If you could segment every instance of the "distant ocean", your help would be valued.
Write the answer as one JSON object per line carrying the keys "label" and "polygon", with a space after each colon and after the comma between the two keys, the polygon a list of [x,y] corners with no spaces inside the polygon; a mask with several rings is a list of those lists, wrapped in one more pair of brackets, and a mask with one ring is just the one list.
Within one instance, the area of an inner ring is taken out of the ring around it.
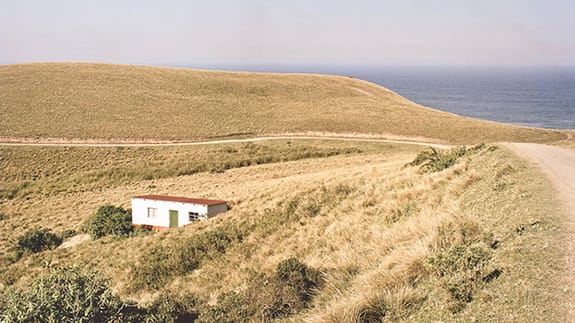
{"label": "distant ocean", "polygon": [[563,129],[575,129],[575,68],[511,67],[490,68],[484,67],[372,67],[284,66],[232,66],[220,67],[212,66],[207,68],[265,72],[291,72],[333,74],[349,76],[369,81],[386,87],[413,101],[425,106],[466,116],[532,127]]}

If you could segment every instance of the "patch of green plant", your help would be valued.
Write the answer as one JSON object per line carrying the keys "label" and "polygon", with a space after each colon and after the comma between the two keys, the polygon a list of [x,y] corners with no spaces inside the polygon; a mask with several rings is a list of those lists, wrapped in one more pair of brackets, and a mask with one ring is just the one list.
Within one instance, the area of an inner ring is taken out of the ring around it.
{"label": "patch of green plant", "polygon": [[460,146],[447,151],[440,151],[435,148],[431,147],[427,150],[420,151],[417,155],[415,159],[407,165],[414,166],[419,166],[422,173],[438,172],[446,169],[454,165],[460,157],[463,157],[467,152],[467,148],[464,146]]}
{"label": "patch of green plant", "polygon": [[0,221],[5,219],[6,218],[8,217],[3,213],[0,213]]}
{"label": "patch of green plant", "polygon": [[323,275],[316,269],[308,266],[295,258],[290,258],[279,263],[274,274],[270,276],[260,274],[251,280],[247,290],[240,292],[230,292],[222,294],[218,299],[218,303],[214,305],[208,305],[201,309],[199,318],[199,322],[236,322],[267,321],[299,313],[308,307],[316,294],[316,290],[323,285]]}
{"label": "patch of green plant", "polygon": [[163,291],[154,301],[141,312],[146,312],[139,316],[141,322],[150,323],[177,322],[193,322],[197,319],[198,315],[196,308],[200,301],[195,297],[191,295],[181,295],[173,294],[168,291]]}
{"label": "patch of green plant", "polygon": [[387,222],[392,223],[399,221],[401,218],[408,217],[415,214],[419,211],[419,208],[416,201],[412,200],[409,200],[398,207],[392,210],[391,215],[387,218]]}
{"label": "patch of green plant", "polygon": [[107,235],[124,236],[124,237],[130,235],[133,231],[131,211],[123,208],[110,205],[105,205],[100,207],[94,215],[87,219],[82,228],[83,231],[90,234],[95,239],[97,239]]}
{"label": "patch of green plant", "polygon": [[16,252],[16,259],[18,259],[22,256],[26,254],[30,254],[42,252],[42,251],[54,249],[62,243],[62,238],[57,235],[52,233],[50,229],[46,228],[38,229],[40,228],[36,228],[28,231],[22,236],[18,240]]}
{"label": "patch of green plant", "polygon": [[219,295],[216,305],[209,305],[202,308],[197,322],[220,322],[224,323],[247,322],[257,314],[257,310],[253,303],[250,302],[243,293],[240,293],[233,291]]}
{"label": "patch of green plant", "polygon": [[70,229],[69,230],[65,230],[60,233],[60,236],[62,240],[64,240],[72,237],[76,235],[78,235],[77,234],[76,230]]}
{"label": "patch of green plant", "polygon": [[388,312],[388,307],[385,303],[382,298],[377,298],[365,304],[360,308],[357,321],[360,322],[373,323],[385,321],[384,320]]}
{"label": "patch of green plant", "polygon": [[476,274],[480,274],[484,268],[489,262],[491,257],[491,252],[480,245],[465,246],[463,245],[458,245],[432,256],[427,260],[433,269],[434,273],[441,277],[455,274],[461,272],[471,272]]}
{"label": "patch of green plant", "polygon": [[270,320],[295,314],[300,312],[308,307],[316,293],[317,289],[323,285],[323,277],[320,271],[314,268],[308,266],[296,258],[290,258],[281,262],[277,265],[275,273],[272,276],[265,279],[264,284],[255,280],[248,292],[248,299],[252,301],[256,305],[259,316],[264,320]]}
{"label": "patch of green plant", "polygon": [[151,290],[160,288],[173,278],[179,276],[186,274],[198,268],[204,259],[213,257],[219,254],[223,254],[234,243],[243,240],[243,233],[231,226],[226,227],[220,227],[210,231],[203,232],[186,239],[181,239],[164,246],[156,246],[149,249],[142,255],[142,260],[132,269],[133,277],[132,285],[136,290],[140,289]]}
{"label": "patch of green plant", "polygon": [[133,232],[131,234],[132,237],[137,237],[146,236],[153,233],[154,231],[150,228],[146,226],[138,226],[133,228]]}
{"label": "patch of green plant", "polygon": [[[450,308],[453,312],[457,312],[465,308],[466,304],[472,301],[475,290],[484,283],[492,280],[485,278],[493,274],[488,272],[488,266],[492,257],[492,252],[479,244],[469,246],[461,245],[454,246],[445,251],[436,254],[430,257],[427,262],[433,273],[439,278],[440,286],[450,295],[451,301]],[[500,273],[499,270],[497,275],[498,277]]]}
{"label": "patch of green plant", "polygon": [[113,295],[107,280],[101,278],[94,272],[85,272],[76,267],[51,268],[48,273],[36,279],[28,289],[18,290],[12,290],[5,294],[3,299],[0,317],[0,321],[7,322],[97,322],[124,321],[127,317],[122,313],[128,311],[129,304],[123,303],[120,299]]}

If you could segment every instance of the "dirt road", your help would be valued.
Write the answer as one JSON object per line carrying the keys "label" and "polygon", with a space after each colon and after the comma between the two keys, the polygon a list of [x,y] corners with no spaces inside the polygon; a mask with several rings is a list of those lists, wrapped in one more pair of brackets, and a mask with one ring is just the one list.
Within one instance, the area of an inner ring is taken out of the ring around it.
{"label": "dirt road", "polygon": [[575,150],[566,149],[548,145],[525,143],[509,143],[508,146],[520,155],[536,163],[541,168],[548,178],[553,184],[564,203],[570,216],[570,221],[575,226]]}
{"label": "dirt road", "polygon": [[[570,288],[571,292],[575,294],[575,191],[575,150],[567,149],[551,146],[539,144],[521,143],[510,143],[506,145],[519,155],[532,161],[537,164],[552,183],[564,204],[568,217],[568,228],[571,238],[569,245],[567,260],[568,268],[572,268],[568,280],[572,282]],[[571,318],[575,323],[575,304],[572,303],[570,313]]]}
{"label": "dirt road", "polygon": [[417,141],[367,138],[356,138],[344,136],[340,137],[332,136],[291,136],[274,136],[238,139],[215,140],[209,141],[175,142],[124,143],[110,142],[109,143],[103,142],[94,143],[90,142],[68,142],[64,141],[58,142],[47,141],[25,142],[0,142],[0,146],[52,146],[85,147],[137,147],[160,146],[189,146],[249,142],[268,141],[268,140],[303,139],[337,140],[346,141],[394,143],[427,146],[442,149],[448,149],[452,146],[442,144],[421,142]]}

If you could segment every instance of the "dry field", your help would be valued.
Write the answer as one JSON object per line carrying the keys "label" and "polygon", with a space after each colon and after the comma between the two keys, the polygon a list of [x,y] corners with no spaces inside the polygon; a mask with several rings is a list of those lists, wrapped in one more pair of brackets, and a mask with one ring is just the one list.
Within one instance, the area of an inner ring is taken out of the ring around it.
{"label": "dry field", "polygon": [[[10,198],[35,194],[48,195],[60,192],[71,192],[95,190],[147,180],[188,175],[204,172],[222,172],[228,169],[253,165],[309,158],[316,158],[344,154],[356,154],[366,150],[353,144],[337,141],[300,140],[294,141],[287,140],[262,143],[235,143],[215,145],[164,147],[160,146],[138,147],[131,148],[125,147],[22,147],[0,146],[0,198]],[[373,150],[373,146],[365,145],[368,150]]]}
{"label": "dry field", "polygon": [[[220,296],[225,293],[248,297],[255,287],[251,284],[272,273],[280,261],[293,257],[321,271],[324,282],[317,290],[308,308],[283,318],[284,321],[349,322],[360,320],[496,322],[565,321],[573,292],[565,289],[565,223],[549,186],[534,169],[503,148],[489,146],[467,153],[453,166],[437,173],[421,173],[418,167],[406,166],[422,148],[397,144],[324,142],[293,140],[289,142],[259,143],[257,151],[273,151],[273,156],[291,156],[293,145],[311,153],[301,156],[210,171],[210,160],[217,164],[228,159],[234,160],[233,150],[253,155],[243,144],[210,147],[141,149],[137,148],[65,148],[67,156],[86,156],[69,161],[91,173],[102,164],[102,188],[94,189],[88,184],[79,184],[80,190],[69,185],[74,175],[66,171],[57,172],[61,161],[61,148],[2,148],[3,165],[10,165],[9,174],[29,174],[29,169],[46,170],[41,179],[53,183],[65,183],[69,190],[50,189],[46,194],[32,183],[11,198],[3,197],[0,210],[5,216],[0,222],[4,263],[0,272],[0,286],[25,285],[47,264],[77,264],[95,269],[110,279],[116,292],[123,298],[146,304],[155,298],[160,290],[175,294],[192,294],[209,307],[223,306]],[[24,257],[14,263],[7,259],[18,236],[33,226],[51,227],[56,232],[79,228],[80,224],[101,205],[109,203],[129,207],[129,197],[148,193],[227,199],[234,209],[207,221],[166,232],[122,239],[109,237]],[[153,289],[137,287],[147,263],[155,259],[150,252],[160,252],[159,257],[169,261],[174,254],[164,252],[210,232],[223,233],[231,230],[242,239],[231,239],[224,251],[211,254],[202,260],[198,267],[181,273],[167,272],[162,281],[162,288]],[[155,161],[158,156],[170,156],[164,162],[165,176],[147,179],[131,174],[126,181],[113,179],[115,173],[139,174],[130,167]],[[183,159],[211,152],[203,171],[179,175],[171,172]],[[29,154],[46,157],[36,167],[27,163]]]}
{"label": "dry field", "polygon": [[361,133],[377,136],[395,136],[431,138],[453,143],[470,143],[504,141],[525,142],[551,142],[567,138],[565,132],[519,127],[462,117],[419,106],[380,86],[348,77],[294,74],[233,73],[170,68],[76,63],[45,63],[47,64],[0,65],[0,137],[31,139],[36,138],[154,140],[189,140],[299,132]]}

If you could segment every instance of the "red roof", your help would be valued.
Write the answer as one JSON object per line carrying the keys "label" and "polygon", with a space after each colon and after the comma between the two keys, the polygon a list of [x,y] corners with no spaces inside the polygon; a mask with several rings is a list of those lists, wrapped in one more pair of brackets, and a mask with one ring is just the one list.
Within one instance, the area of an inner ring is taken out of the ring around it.
{"label": "red roof", "polygon": [[134,196],[133,198],[143,199],[156,200],[176,202],[187,203],[206,205],[214,205],[225,204],[227,201],[220,200],[200,199],[181,197],[168,196],[156,195],[144,195],[140,196]]}

